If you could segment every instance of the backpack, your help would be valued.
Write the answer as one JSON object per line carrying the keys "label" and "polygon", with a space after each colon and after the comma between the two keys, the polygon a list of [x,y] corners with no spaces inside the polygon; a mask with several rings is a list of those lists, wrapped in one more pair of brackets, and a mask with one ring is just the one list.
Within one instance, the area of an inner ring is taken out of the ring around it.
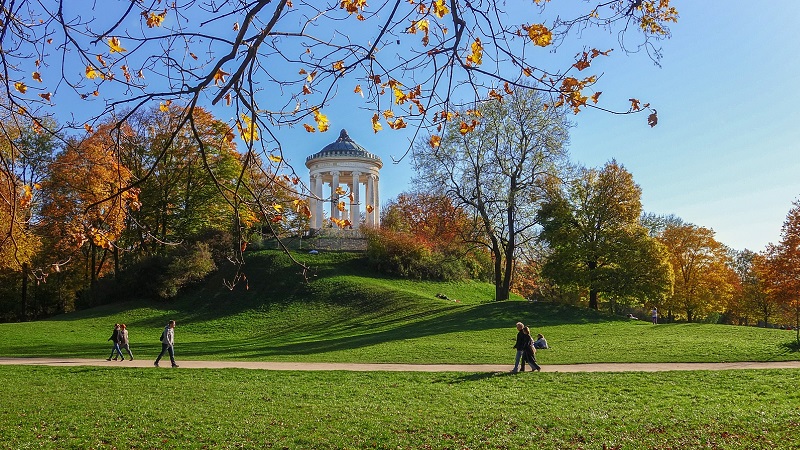
{"label": "backpack", "polygon": [[166,329],[164,329],[160,337],[160,341],[163,343],[165,342],[166,338]]}

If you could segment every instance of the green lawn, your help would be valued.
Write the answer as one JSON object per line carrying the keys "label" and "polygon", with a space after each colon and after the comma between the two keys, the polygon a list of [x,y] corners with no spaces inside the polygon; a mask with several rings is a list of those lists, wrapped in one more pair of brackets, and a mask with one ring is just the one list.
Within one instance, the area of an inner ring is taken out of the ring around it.
{"label": "green lawn", "polygon": [[[763,370],[638,373],[527,373],[523,374],[441,373],[280,372],[249,370],[159,370],[122,367],[62,367],[0,366],[0,448],[240,448],[337,449],[354,448],[511,449],[522,448],[569,449],[800,448],[800,370]],[[159,336],[165,320],[176,318],[176,359],[505,364],[513,364],[514,322],[521,320],[546,335],[553,349],[537,353],[540,364],[608,362],[700,362],[798,360],[793,332],[721,325],[685,324],[653,325],[578,308],[520,300],[492,302],[493,286],[481,283],[424,283],[383,278],[364,268],[366,261],[349,254],[296,255],[314,265],[315,277],[306,285],[285,257],[276,252],[259,252],[248,257],[249,289],[225,290],[220,275],[172,302],[141,301],[108,305],[37,322],[0,325],[0,356],[44,356],[105,358],[111,348],[106,341],[115,322],[128,323],[133,351],[139,359],[154,358],[160,349]],[[436,299],[437,292],[452,300]]]}
{"label": "green lawn", "polygon": [[230,369],[220,370],[158,370],[119,368],[0,367],[0,428],[3,448],[261,448],[318,449],[374,448],[389,449],[514,449],[521,448],[564,449],[642,448],[657,449],[716,448],[736,449],[797,448],[800,431],[800,370],[634,373],[566,373],[488,374],[360,372],[282,372]]}

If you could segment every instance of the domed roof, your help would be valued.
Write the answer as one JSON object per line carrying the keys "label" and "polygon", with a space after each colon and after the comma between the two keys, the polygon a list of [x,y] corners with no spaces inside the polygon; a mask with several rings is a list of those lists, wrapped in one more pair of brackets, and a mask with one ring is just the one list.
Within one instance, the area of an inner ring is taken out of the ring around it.
{"label": "domed roof", "polygon": [[320,151],[308,157],[306,161],[307,165],[313,159],[333,157],[337,157],[364,158],[374,160],[381,164],[381,159],[376,155],[369,152],[363,147],[351,139],[345,129],[341,129],[339,138],[335,141],[327,145]]}

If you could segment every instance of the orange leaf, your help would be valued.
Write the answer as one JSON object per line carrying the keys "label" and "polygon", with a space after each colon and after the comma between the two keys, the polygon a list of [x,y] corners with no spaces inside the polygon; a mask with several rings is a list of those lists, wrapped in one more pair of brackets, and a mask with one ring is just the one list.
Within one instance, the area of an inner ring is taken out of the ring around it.
{"label": "orange leaf", "polygon": [[364,95],[362,89],[360,85],[357,85],[354,90],[354,93],[357,93],[361,95],[363,99]]}
{"label": "orange leaf", "polygon": [[316,129],[314,127],[307,124],[303,124],[303,126],[307,132],[311,133],[316,132]]}
{"label": "orange leaf", "polygon": [[42,80],[41,76],[39,72],[33,72],[32,77],[35,81],[42,82]]}
{"label": "orange leaf", "polygon": [[40,97],[48,101],[48,102],[51,101],[51,93],[42,93],[38,95],[40,96]]}
{"label": "orange leaf", "polygon": [[596,92],[590,97],[595,104],[598,103],[599,96],[603,93],[600,91]]}
{"label": "orange leaf", "polygon": [[432,9],[434,14],[439,18],[443,18],[447,14],[449,13],[449,9],[445,5],[444,0],[435,0],[432,5]]}
{"label": "orange leaf", "polygon": [[220,68],[216,72],[213,77],[215,85],[224,84],[225,81],[224,78],[226,76],[230,74],[224,71]]}
{"label": "orange leaf", "polygon": [[431,148],[436,148],[440,146],[441,142],[441,137],[436,135],[432,135],[429,141],[429,146],[430,144]]}
{"label": "orange leaf", "polygon": [[382,130],[382,124],[381,126],[380,121],[379,114],[375,113],[372,119],[372,126],[374,133],[376,133],[381,130]]}
{"label": "orange leaf", "polygon": [[528,35],[535,45],[545,47],[551,44],[552,38],[552,33],[547,27],[542,24],[535,24],[528,26],[523,26],[523,30],[527,31]]}
{"label": "orange leaf", "polygon": [[20,82],[16,82],[14,85],[15,89],[20,92],[20,93],[25,94],[27,90],[27,86],[24,83]]}

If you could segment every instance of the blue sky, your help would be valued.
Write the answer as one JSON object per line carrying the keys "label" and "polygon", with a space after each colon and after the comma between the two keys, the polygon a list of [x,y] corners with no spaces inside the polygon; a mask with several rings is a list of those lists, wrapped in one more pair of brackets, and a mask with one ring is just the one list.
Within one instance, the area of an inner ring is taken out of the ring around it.
{"label": "blue sky", "polygon": [[[681,14],[679,22],[671,26],[672,38],[661,43],[664,56],[659,69],[644,54],[624,55],[615,46],[614,58],[603,62],[602,97],[611,106],[624,109],[627,98],[634,97],[650,103],[659,113],[659,125],[651,129],[646,123],[646,115],[620,116],[588,110],[572,118],[576,125],[571,134],[570,158],[589,167],[601,166],[613,157],[631,172],[643,191],[642,200],[645,211],[661,214],[674,214],[691,223],[714,229],[718,240],[735,249],[763,250],[767,243],[779,241],[780,229],[793,200],[800,196],[800,115],[795,81],[800,72],[800,39],[794,30],[800,17],[800,1],[780,0],[755,3],[738,0],[671,1]],[[299,171],[303,166],[295,150],[304,158],[337,138],[340,128],[346,128],[353,139],[382,158],[381,192],[382,202],[408,189],[412,172],[408,158],[397,165],[391,161],[403,154],[409,143],[404,135],[387,130],[374,135],[367,122],[350,120],[354,115],[330,113],[331,132],[309,135],[286,151]]]}

